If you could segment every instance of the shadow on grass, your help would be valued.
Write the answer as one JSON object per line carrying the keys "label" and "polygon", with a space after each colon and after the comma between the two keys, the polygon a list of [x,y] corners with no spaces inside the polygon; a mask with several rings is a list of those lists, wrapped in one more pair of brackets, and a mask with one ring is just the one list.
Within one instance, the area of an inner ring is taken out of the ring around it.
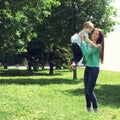
{"label": "shadow on grass", "polygon": [[111,85],[105,84],[107,85],[101,85],[100,88],[95,90],[98,100],[98,103],[99,101],[102,105],[107,106],[107,105],[111,107],[120,108],[120,85]]}
{"label": "shadow on grass", "polygon": [[[48,68],[46,71],[46,69],[44,70],[40,70],[37,72],[30,71],[26,70],[15,69],[11,69],[9,70],[1,70],[0,72],[0,76],[5,76],[6,77],[13,76],[11,77],[18,76],[51,76],[49,73],[49,72]],[[65,72],[70,72],[67,70],[56,70],[55,69],[53,77],[54,76],[59,75],[63,75],[61,74]]]}
{"label": "shadow on grass", "polygon": [[[79,82],[78,80],[68,79],[63,79],[62,77],[65,71],[66,74],[66,72],[70,72],[70,71],[66,69],[67,70],[54,70],[54,75],[49,75],[49,70],[47,69],[48,70],[44,69],[46,70],[40,70],[37,72],[30,71],[18,69],[9,69],[7,70],[0,70],[0,76],[5,77],[3,78],[5,79],[0,79],[0,84],[20,84],[24,85],[29,84],[38,84],[42,85],[55,84],[78,84]],[[39,78],[41,77],[37,78],[39,77],[35,78],[29,78],[29,76],[46,76],[46,78]],[[54,78],[54,76],[59,76],[59,78]],[[17,78],[13,78],[13,79],[10,77],[16,77],[17,75]],[[6,76],[7,78],[6,80],[5,78]],[[23,77],[25,78],[22,78]]]}
{"label": "shadow on grass", "polygon": [[16,79],[6,79],[0,80],[0,84],[19,84],[23,85],[32,84],[47,85],[54,84],[77,84],[80,82],[78,81],[71,80],[69,79],[57,78],[53,78],[49,79],[51,78],[47,79],[43,78],[41,79],[37,79],[23,78],[18,78]]}
{"label": "shadow on grass", "polygon": [[[119,93],[120,89],[120,85],[100,85],[100,87],[95,89],[95,93],[97,97],[98,101],[98,104],[105,105],[103,106],[108,106],[114,108],[120,108],[120,91]],[[63,91],[66,92],[69,94],[76,95],[74,96],[79,96],[84,95],[84,87],[83,89],[81,88],[76,88],[78,89]]]}

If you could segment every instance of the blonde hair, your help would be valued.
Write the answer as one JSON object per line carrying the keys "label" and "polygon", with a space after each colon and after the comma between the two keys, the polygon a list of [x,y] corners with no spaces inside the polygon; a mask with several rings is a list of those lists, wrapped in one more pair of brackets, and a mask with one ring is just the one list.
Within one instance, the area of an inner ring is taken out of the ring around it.
{"label": "blonde hair", "polygon": [[83,24],[83,28],[92,28],[93,29],[94,28],[94,24],[90,21],[88,21]]}

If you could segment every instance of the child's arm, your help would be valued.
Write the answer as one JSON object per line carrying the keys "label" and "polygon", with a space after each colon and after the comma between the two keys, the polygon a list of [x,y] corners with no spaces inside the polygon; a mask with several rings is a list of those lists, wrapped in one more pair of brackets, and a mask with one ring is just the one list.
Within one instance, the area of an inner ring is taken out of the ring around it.
{"label": "child's arm", "polygon": [[84,40],[96,48],[97,48],[101,45],[99,43],[98,45],[96,44],[88,38],[87,38]]}
{"label": "child's arm", "polygon": [[89,43],[92,48],[93,45],[96,49],[97,48],[101,45],[99,43],[98,45],[96,44],[88,38],[85,38],[84,34],[80,34],[80,36],[83,42],[84,41],[85,41]]}

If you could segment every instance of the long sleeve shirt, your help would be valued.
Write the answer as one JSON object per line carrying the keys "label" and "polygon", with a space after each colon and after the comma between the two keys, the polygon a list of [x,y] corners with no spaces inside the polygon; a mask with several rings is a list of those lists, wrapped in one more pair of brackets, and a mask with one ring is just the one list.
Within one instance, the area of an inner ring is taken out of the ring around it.
{"label": "long sleeve shirt", "polygon": [[85,57],[86,65],[86,66],[91,67],[99,67],[100,61],[100,57],[101,47],[95,48],[96,47],[91,47],[87,46],[87,42],[86,44],[83,40],[81,48],[83,53],[84,59]]}

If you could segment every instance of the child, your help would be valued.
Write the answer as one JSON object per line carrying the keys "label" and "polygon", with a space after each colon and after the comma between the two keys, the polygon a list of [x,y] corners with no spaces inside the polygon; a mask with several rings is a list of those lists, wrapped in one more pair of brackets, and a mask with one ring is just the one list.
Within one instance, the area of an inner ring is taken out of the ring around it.
{"label": "child", "polygon": [[77,35],[77,33],[72,36],[71,39],[72,45],[72,49],[74,57],[72,58],[70,67],[73,69],[76,67],[77,63],[81,60],[83,56],[81,48],[81,39],[80,35],[82,35],[83,34],[85,38],[85,41],[91,44],[91,46],[93,46],[97,48],[100,46],[98,45],[97,45],[94,43],[89,39],[89,35],[88,34],[93,30],[94,26],[92,22],[88,21],[84,23],[83,26],[83,30],[81,30]]}

